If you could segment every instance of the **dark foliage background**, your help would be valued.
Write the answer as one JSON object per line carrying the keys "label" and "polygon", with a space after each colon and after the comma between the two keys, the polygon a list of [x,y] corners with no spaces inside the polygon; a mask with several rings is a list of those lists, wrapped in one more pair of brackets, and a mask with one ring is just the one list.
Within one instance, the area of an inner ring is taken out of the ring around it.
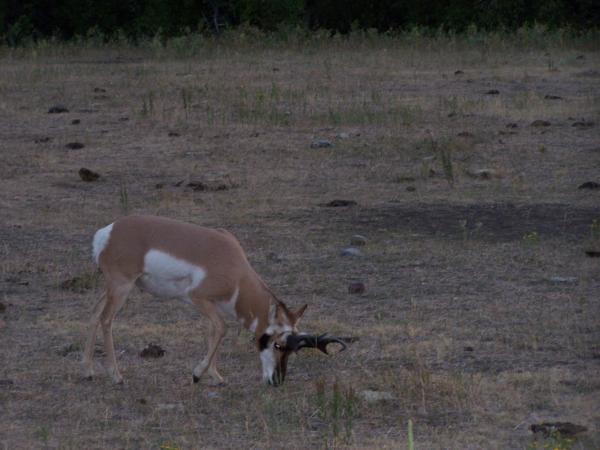
{"label": "dark foliage background", "polygon": [[25,39],[48,37],[70,39],[76,36],[101,35],[108,39],[117,35],[133,40],[149,36],[170,37],[196,31],[216,33],[246,23],[266,31],[271,31],[288,27],[301,27],[305,29],[325,29],[345,33],[355,29],[400,30],[416,26],[461,32],[473,24],[479,29],[515,29],[522,26],[539,23],[552,27],[566,27],[577,30],[597,27],[600,23],[600,0],[329,0],[0,0],[0,34],[10,44],[16,44]]}

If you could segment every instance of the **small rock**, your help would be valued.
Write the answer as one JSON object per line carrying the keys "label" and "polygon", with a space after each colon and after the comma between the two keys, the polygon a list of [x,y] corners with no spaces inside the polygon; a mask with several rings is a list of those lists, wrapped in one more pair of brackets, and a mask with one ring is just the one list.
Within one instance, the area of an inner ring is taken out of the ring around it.
{"label": "small rock", "polygon": [[6,310],[6,305],[1,302],[0,303],[0,313],[4,313]]}
{"label": "small rock", "polygon": [[97,87],[95,88],[94,88],[93,92],[98,93],[106,93],[106,89]]}
{"label": "small rock", "polygon": [[51,139],[50,137],[43,137],[34,140],[35,143],[46,143],[52,140]]}
{"label": "small rock", "polygon": [[544,99],[551,100],[562,100],[562,97],[555,95],[546,95],[545,94]]}
{"label": "small rock", "polygon": [[127,117],[120,117],[118,120],[121,122],[129,121],[129,118]]}
{"label": "small rock", "polygon": [[190,181],[185,186],[190,188],[194,191],[205,191],[210,192],[225,191],[233,188],[238,186],[230,182],[223,181],[217,180],[213,180],[209,181]]}
{"label": "small rock", "polygon": [[584,60],[585,58],[585,56],[581,54],[576,56],[576,60]]}
{"label": "small rock", "polygon": [[585,250],[585,254],[589,257],[596,257],[596,258],[600,257],[600,250]]}
{"label": "small rock", "polygon": [[454,75],[462,75],[465,73],[461,70],[456,70],[454,73]]}
{"label": "small rock", "polygon": [[543,120],[536,120],[531,123],[531,126],[536,127],[547,127],[551,125],[551,123],[547,121]]}
{"label": "small rock", "polygon": [[362,294],[364,293],[366,288],[365,285],[361,282],[353,282],[349,284],[348,288],[348,292],[351,294]]}
{"label": "small rock", "polygon": [[354,247],[347,247],[341,251],[340,255],[343,256],[362,257],[363,253],[358,249]]}
{"label": "small rock", "polygon": [[475,349],[471,346],[465,346],[463,349],[464,351],[469,352],[473,352],[474,350]]}
{"label": "small rock", "polygon": [[164,183],[156,183],[155,185],[155,189],[160,189],[164,188]]}
{"label": "small rock", "polygon": [[599,183],[592,181],[587,181],[589,182],[585,182],[579,186],[578,185],[578,189],[588,189],[593,190],[600,189],[600,183]]}
{"label": "small rock", "polygon": [[425,163],[430,163],[436,160],[437,158],[437,156],[435,155],[428,155],[430,156],[423,157],[422,160]]}
{"label": "small rock", "polygon": [[513,129],[518,128],[518,124],[514,123],[508,123],[506,126],[506,128]]}
{"label": "small rock", "polygon": [[157,405],[156,409],[159,411],[163,412],[172,411],[179,411],[183,412],[185,409],[183,404],[181,403],[174,403],[170,404],[164,403],[162,403]]}
{"label": "small rock", "polygon": [[[14,381],[10,379],[0,379],[0,386],[10,386],[14,385]],[[1,325],[0,327],[1,329]]]}
{"label": "small rock", "polygon": [[208,393],[207,391],[207,396],[209,399],[216,398],[219,396],[219,393],[215,391],[209,391]]}
{"label": "small rock", "polygon": [[143,358],[157,358],[161,357],[165,354],[165,350],[163,349],[158,345],[151,343],[148,346],[141,351],[140,356]]}
{"label": "small rock", "polygon": [[177,132],[172,131],[168,133],[168,136],[171,137],[178,137],[181,135]]}
{"label": "small rock", "polygon": [[353,235],[350,239],[350,244],[353,246],[362,246],[366,245],[368,239],[364,236],[356,234],[357,235]]}
{"label": "small rock", "polygon": [[457,136],[461,137],[470,138],[474,137],[474,134],[470,132],[466,131],[462,131],[457,134]]}
{"label": "small rock", "polygon": [[71,121],[71,124],[76,125],[80,124],[81,120],[80,122],[80,119],[75,119]]}
{"label": "small rock", "polygon": [[81,179],[82,180],[86,182],[92,182],[98,180],[100,176],[99,174],[90,170],[86,168],[80,168],[78,173]]}
{"label": "small rock", "polygon": [[575,284],[579,281],[577,277],[564,277],[554,276],[547,279],[552,283],[557,284]]}
{"label": "small rock", "polygon": [[85,146],[84,144],[77,142],[70,142],[72,143],[67,143],[65,147],[73,150],[84,148]]}
{"label": "small rock", "polygon": [[405,191],[412,192],[416,191],[416,187],[414,186],[407,186]]}
{"label": "small rock", "polygon": [[357,205],[357,202],[352,200],[346,200],[336,199],[327,203],[321,204],[320,205],[320,206],[329,207],[342,207],[353,206]]}
{"label": "small rock", "polygon": [[68,113],[69,111],[65,106],[61,105],[56,105],[50,108],[49,107],[48,113],[51,114]]}
{"label": "small rock", "polygon": [[586,121],[584,120],[582,121],[577,121],[572,124],[572,127],[583,129],[581,128],[590,128],[594,126],[595,125],[594,122],[590,121]]}
{"label": "small rock", "polygon": [[337,137],[339,139],[347,139],[351,136],[348,133],[344,132],[337,134],[336,138]]}
{"label": "small rock", "polygon": [[467,175],[471,176],[471,177],[480,179],[487,180],[494,178],[500,178],[501,176],[499,172],[493,169],[475,169],[473,170],[468,170],[466,171]]}
{"label": "small rock", "polygon": [[487,91],[484,93],[487,95],[498,95],[500,92],[496,89],[492,89]]}
{"label": "small rock", "polygon": [[534,433],[542,433],[546,436],[550,436],[558,433],[562,437],[568,438],[573,437],[576,435],[587,431],[587,427],[567,422],[546,422],[539,424],[532,424],[529,429]]}
{"label": "small rock", "polygon": [[385,391],[365,390],[360,392],[360,396],[365,402],[370,403],[376,403],[382,401],[387,401],[394,400],[394,397],[391,392]]}
{"label": "small rock", "polygon": [[143,405],[146,405],[147,404],[147,400],[145,398],[142,398],[138,399],[138,402]]}
{"label": "small rock", "polygon": [[320,140],[316,140],[311,143],[311,148],[325,148],[332,147],[332,143],[330,141],[323,139],[318,139]]}

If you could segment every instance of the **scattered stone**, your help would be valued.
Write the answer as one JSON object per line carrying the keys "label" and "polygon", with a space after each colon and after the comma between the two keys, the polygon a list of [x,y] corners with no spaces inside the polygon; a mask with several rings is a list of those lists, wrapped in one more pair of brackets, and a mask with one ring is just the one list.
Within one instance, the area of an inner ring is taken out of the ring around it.
{"label": "scattered stone", "polygon": [[138,402],[143,405],[146,405],[147,404],[147,400],[145,398],[142,398],[138,399]]}
{"label": "scattered stone", "polygon": [[219,393],[215,391],[208,391],[207,394],[207,396],[209,399],[216,398],[219,396]]}
{"label": "scattered stone", "polygon": [[465,73],[461,70],[456,70],[454,73],[454,75],[462,75]]}
{"label": "scattered stone", "polygon": [[0,303],[0,313],[4,313],[6,310],[6,305],[1,302]]}
{"label": "scattered stone", "polygon": [[562,100],[562,97],[555,95],[551,95],[549,94],[544,96],[544,99],[551,100]]}
{"label": "scattered stone", "polygon": [[70,111],[63,105],[56,105],[50,108],[49,107],[48,113],[51,114],[67,113]]}
{"label": "scattered stone", "polygon": [[129,117],[120,117],[118,120],[121,122],[129,121]]}
{"label": "scattered stone", "polygon": [[551,123],[547,121],[543,120],[536,120],[531,123],[531,126],[536,127],[547,127],[551,125]]}
{"label": "scattered stone", "polygon": [[411,182],[415,182],[417,180],[412,176],[396,176],[393,181],[397,183]]}
{"label": "scattered stone", "polygon": [[364,236],[356,234],[352,236],[350,240],[350,244],[353,246],[362,246],[366,245],[368,239]]}
{"label": "scattered stone", "polygon": [[[10,386],[14,385],[14,381],[10,379],[0,379],[0,386]],[[0,327],[1,329],[1,325]]]}
{"label": "scattered stone", "polygon": [[351,136],[348,133],[344,132],[338,134],[335,136],[339,139],[347,139]]}
{"label": "scattered stone", "polygon": [[74,352],[78,352],[81,351],[81,347],[77,344],[70,343],[65,345],[57,352],[59,356],[65,357],[69,354]]}
{"label": "scattered stone", "polygon": [[110,96],[106,95],[100,94],[102,95],[97,95],[93,96],[93,99],[98,100],[105,100],[109,98],[109,97]]}
{"label": "scattered stone", "polygon": [[358,202],[351,200],[346,200],[336,199],[326,203],[320,204],[320,206],[327,207],[339,207],[356,206]]}
{"label": "scattered stone", "polygon": [[72,125],[76,125],[80,124],[81,120],[80,122],[80,119],[73,119],[71,122]]}
{"label": "scattered stone", "polygon": [[585,58],[585,56],[581,54],[576,56],[576,60],[584,60]]}
{"label": "scattered stone", "polygon": [[165,350],[160,347],[160,346],[153,343],[150,343],[147,347],[142,350],[140,354],[140,357],[145,358],[157,358],[161,357],[165,354]]}
{"label": "scattered stone", "polygon": [[99,174],[88,169],[84,167],[80,168],[78,173],[81,179],[82,180],[86,182],[92,182],[97,180],[101,177],[100,176]]}
{"label": "scattered stone", "polygon": [[170,131],[168,134],[169,137],[178,137],[181,135],[178,132]]}
{"label": "scattered stone", "polygon": [[97,87],[95,88],[94,88],[93,92],[98,93],[106,93],[106,89]]}
{"label": "scattered stone", "polygon": [[600,183],[599,183],[592,181],[587,181],[589,182],[585,182],[579,186],[578,185],[578,189],[584,189],[595,190],[600,189]]}
{"label": "scattered stone", "polygon": [[279,263],[283,262],[284,260],[283,256],[274,252],[269,252],[267,255],[267,259],[270,261],[274,262]]}
{"label": "scattered stone", "polygon": [[463,350],[466,352],[473,352],[474,350],[475,349],[471,346],[464,346]]}
{"label": "scattered stone", "polygon": [[51,141],[51,138],[49,137],[41,137],[43,138],[38,138],[33,141],[36,143],[46,143]]}
{"label": "scattered stone", "polygon": [[595,122],[582,120],[583,121],[577,121],[572,124],[572,127],[580,128],[581,129],[586,128],[590,128],[594,126],[596,124],[594,123]]}
{"label": "scattered stone", "polygon": [[67,143],[65,147],[69,149],[75,150],[80,149],[85,147],[85,145],[79,142],[70,142],[72,143]]}
{"label": "scattered stone", "polygon": [[474,134],[470,132],[466,131],[462,131],[457,134],[457,136],[467,138],[473,138],[474,136]]}
{"label": "scattered stone", "polygon": [[600,250],[585,250],[585,254],[589,257],[600,257]]}
{"label": "scattered stone", "polygon": [[161,412],[174,411],[178,411],[182,412],[186,409],[182,403],[176,403],[170,404],[162,403],[157,405],[156,409]]}
{"label": "scattered stone", "polygon": [[501,174],[497,171],[493,169],[473,169],[471,170],[467,170],[466,173],[473,178],[483,179],[484,180],[488,180],[494,178],[501,178]]}
{"label": "scattered stone", "polygon": [[272,70],[274,72],[278,72],[281,70],[277,67],[273,67]]}
{"label": "scattered stone", "polygon": [[554,276],[547,279],[552,283],[557,284],[577,284],[579,278],[575,277],[564,277]]}
{"label": "scattered stone", "polygon": [[518,128],[518,124],[514,123],[508,123],[506,126],[506,128],[513,129]]}
{"label": "scattered stone", "polygon": [[358,249],[354,247],[348,247],[344,249],[343,249],[340,254],[342,256],[361,257],[363,256],[363,253]]}
{"label": "scattered stone", "polygon": [[332,147],[332,143],[330,141],[323,139],[318,139],[320,140],[316,140],[311,143],[311,148],[325,148]]}
{"label": "scattered stone", "polygon": [[550,436],[558,433],[561,437],[568,438],[576,436],[576,435],[587,431],[587,427],[567,422],[546,422],[539,424],[532,424],[529,429],[534,433],[541,433],[546,436]]}
{"label": "scattered stone", "polygon": [[164,183],[156,183],[155,185],[155,189],[162,189],[164,187]]}
{"label": "scattered stone", "polygon": [[351,294],[363,294],[365,291],[365,285],[361,282],[353,282],[349,284],[348,288],[348,292]]}
{"label": "scattered stone", "polygon": [[500,93],[499,90],[495,89],[493,89],[486,91],[485,94],[488,95],[498,95]]}
{"label": "scattered stone", "polygon": [[414,186],[407,186],[406,189],[407,192],[412,192],[416,191],[416,187]]}
{"label": "scattered stone", "polygon": [[360,396],[365,402],[370,403],[375,403],[383,401],[387,401],[394,400],[394,397],[391,392],[385,391],[365,390],[360,392]]}

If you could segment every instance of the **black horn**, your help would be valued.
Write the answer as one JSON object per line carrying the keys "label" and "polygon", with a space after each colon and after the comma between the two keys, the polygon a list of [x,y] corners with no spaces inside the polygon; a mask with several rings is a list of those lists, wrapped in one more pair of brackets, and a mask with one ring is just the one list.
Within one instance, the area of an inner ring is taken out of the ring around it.
{"label": "black horn", "polygon": [[340,339],[335,337],[329,337],[326,333],[318,336],[314,335],[303,334],[297,335],[289,335],[286,341],[286,345],[290,350],[297,351],[303,348],[318,348],[322,353],[329,354],[326,347],[330,344],[335,343],[342,345],[341,352],[347,349],[346,343]]}

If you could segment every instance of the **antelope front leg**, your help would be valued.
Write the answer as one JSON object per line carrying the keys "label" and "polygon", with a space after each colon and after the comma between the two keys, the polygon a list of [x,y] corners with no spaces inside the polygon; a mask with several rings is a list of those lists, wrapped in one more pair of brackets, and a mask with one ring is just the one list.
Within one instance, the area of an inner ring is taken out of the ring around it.
{"label": "antelope front leg", "polygon": [[200,307],[201,312],[209,319],[209,328],[208,351],[205,357],[193,370],[193,382],[197,383],[205,372],[208,370],[209,375],[215,380],[217,384],[223,384],[224,380],[216,368],[216,353],[220,343],[225,334],[226,330],[225,322],[218,313],[213,305],[207,303]]}
{"label": "antelope front leg", "polygon": [[83,374],[85,378],[90,378],[94,375],[93,362],[93,355],[98,329],[100,325],[100,315],[104,302],[106,299],[106,292],[104,292],[96,304],[93,310],[92,318],[90,322],[89,334],[87,339],[82,362],[83,366]]}

